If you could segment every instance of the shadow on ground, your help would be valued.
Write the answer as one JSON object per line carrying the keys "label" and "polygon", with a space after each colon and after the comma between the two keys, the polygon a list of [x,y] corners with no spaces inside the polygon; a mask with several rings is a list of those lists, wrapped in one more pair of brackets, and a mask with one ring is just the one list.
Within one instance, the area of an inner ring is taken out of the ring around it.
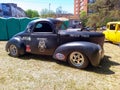
{"label": "shadow on ground", "polygon": [[[96,73],[109,75],[110,74],[115,74],[115,72],[111,70],[110,69],[111,66],[115,66],[120,65],[120,63],[115,62],[110,60],[111,57],[109,56],[104,56],[104,57],[101,61],[100,65],[98,67],[94,67],[91,65],[90,65],[85,69],[84,70],[91,72],[95,72]],[[50,56],[46,56],[38,55],[29,54],[21,57],[20,58],[24,60],[28,60],[32,59],[45,61],[49,63],[50,62],[56,62],[58,64],[68,67],[70,67],[68,63],[61,61],[56,60],[54,59]]]}
{"label": "shadow on ground", "polygon": [[114,43],[111,41],[105,40],[105,43],[109,43],[117,46],[120,47],[120,43]]}
{"label": "shadow on ground", "polygon": [[92,67],[90,64],[86,70],[89,71],[101,74],[107,74],[107,75],[111,74],[115,74],[115,72],[111,70],[110,69],[111,66],[116,66],[120,65],[120,63],[115,62],[110,60],[111,57],[109,56],[104,56],[104,57],[101,61],[100,65],[97,67]]}

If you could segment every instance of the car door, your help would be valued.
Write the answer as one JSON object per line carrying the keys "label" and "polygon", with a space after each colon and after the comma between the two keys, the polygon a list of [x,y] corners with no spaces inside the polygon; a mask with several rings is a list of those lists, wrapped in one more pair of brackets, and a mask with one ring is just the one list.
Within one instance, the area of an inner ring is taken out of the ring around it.
{"label": "car door", "polygon": [[48,55],[52,55],[54,52],[58,44],[57,39],[57,33],[56,35],[53,31],[53,28],[52,28],[50,23],[46,21],[42,22],[43,21],[39,22],[35,25],[35,26],[30,36],[31,36],[31,40],[30,45],[31,49],[31,53],[38,54]]}

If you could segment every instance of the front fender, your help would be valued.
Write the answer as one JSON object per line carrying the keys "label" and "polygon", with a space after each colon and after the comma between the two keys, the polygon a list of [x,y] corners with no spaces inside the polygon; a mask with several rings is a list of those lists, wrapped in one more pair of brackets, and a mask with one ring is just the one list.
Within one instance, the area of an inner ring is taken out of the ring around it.
{"label": "front fender", "polygon": [[68,59],[69,54],[73,52],[74,51],[79,51],[85,55],[91,63],[93,66],[97,66],[100,62],[101,57],[102,55],[101,56],[102,52],[102,47],[101,49],[100,45],[88,42],[71,42],[64,44],[60,46],[56,49],[54,53],[53,58],[60,60],[65,61]]}
{"label": "front fender", "polygon": [[9,49],[9,48],[11,44],[12,44],[16,45],[19,51],[19,54],[24,54],[25,52],[25,46],[20,37],[14,37],[10,39],[7,43],[5,48],[8,53]]}

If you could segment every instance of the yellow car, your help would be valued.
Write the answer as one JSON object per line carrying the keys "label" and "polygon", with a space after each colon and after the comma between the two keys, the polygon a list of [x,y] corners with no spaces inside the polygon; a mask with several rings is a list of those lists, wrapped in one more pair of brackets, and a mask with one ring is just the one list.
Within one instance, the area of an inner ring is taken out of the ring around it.
{"label": "yellow car", "polygon": [[106,27],[108,28],[104,31],[102,32],[105,34],[105,38],[110,41],[117,44],[120,44],[120,21],[118,22],[108,22]]}

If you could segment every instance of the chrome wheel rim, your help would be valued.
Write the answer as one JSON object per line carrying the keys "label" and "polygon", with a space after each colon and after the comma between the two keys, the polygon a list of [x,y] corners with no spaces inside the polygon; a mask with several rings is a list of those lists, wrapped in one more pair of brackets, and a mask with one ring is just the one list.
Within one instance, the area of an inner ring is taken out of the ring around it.
{"label": "chrome wheel rim", "polygon": [[17,56],[18,51],[16,46],[14,45],[10,45],[9,52],[10,50],[11,55],[15,56],[16,54]]}
{"label": "chrome wheel rim", "polygon": [[82,54],[79,52],[72,52],[70,55],[70,61],[73,65],[78,67],[83,65],[84,63],[84,58],[83,54]]}

